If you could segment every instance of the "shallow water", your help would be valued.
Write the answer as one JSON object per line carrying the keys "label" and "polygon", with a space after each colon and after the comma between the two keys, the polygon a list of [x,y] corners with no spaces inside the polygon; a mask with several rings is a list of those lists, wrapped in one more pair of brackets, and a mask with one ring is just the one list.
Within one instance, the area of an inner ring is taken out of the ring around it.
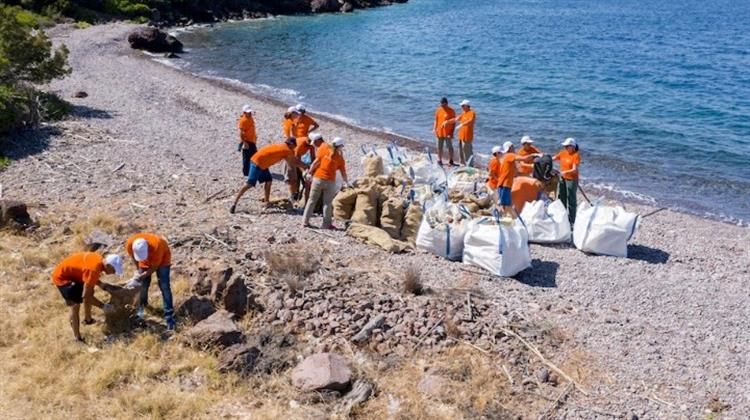
{"label": "shallow water", "polygon": [[432,116],[440,96],[447,96],[454,106],[467,97],[478,114],[475,150],[483,152],[506,140],[518,141],[523,134],[532,135],[546,152],[556,152],[558,142],[569,135],[578,139],[582,147],[584,181],[631,198],[736,222],[750,220],[750,1],[689,1],[653,2],[642,0],[607,2],[591,0],[570,1],[412,0],[407,4],[346,14],[290,17],[224,24],[179,34],[189,50],[181,65],[193,72],[246,82],[254,91],[293,103],[300,101],[313,110],[346,117],[348,122],[431,141]]}

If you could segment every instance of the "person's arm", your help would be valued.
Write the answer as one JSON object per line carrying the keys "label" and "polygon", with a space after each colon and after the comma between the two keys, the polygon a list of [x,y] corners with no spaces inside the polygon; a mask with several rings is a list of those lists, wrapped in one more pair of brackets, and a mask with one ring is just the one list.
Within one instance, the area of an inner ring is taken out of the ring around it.
{"label": "person's arm", "polygon": [[308,131],[308,132],[317,130],[319,128],[319,124],[314,120],[313,119],[310,127]]}
{"label": "person's arm", "polygon": [[320,163],[319,159],[315,159],[312,163],[308,171],[311,175],[317,170],[320,164]]}
{"label": "person's arm", "polygon": [[300,159],[295,156],[291,156],[285,159],[290,166],[306,169],[308,168],[308,165],[304,164]]}
{"label": "person's arm", "polygon": [[98,308],[102,308],[104,304],[95,297],[94,294],[95,286],[86,282],[84,285],[83,303],[84,309],[84,321],[89,321],[92,319],[91,314],[91,307],[95,306]]}
{"label": "person's arm", "polygon": [[349,183],[345,164],[342,164],[341,168],[340,169],[341,174],[344,181],[344,183],[348,185]]}
{"label": "person's arm", "polygon": [[145,271],[137,276],[137,280],[139,281],[143,281],[145,279],[149,277],[156,271],[157,267],[151,267]]}
{"label": "person's arm", "polygon": [[540,157],[543,155],[540,153],[535,153],[525,156],[518,156],[513,160],[516,162],[529,162],[533,161],[534,158]]}

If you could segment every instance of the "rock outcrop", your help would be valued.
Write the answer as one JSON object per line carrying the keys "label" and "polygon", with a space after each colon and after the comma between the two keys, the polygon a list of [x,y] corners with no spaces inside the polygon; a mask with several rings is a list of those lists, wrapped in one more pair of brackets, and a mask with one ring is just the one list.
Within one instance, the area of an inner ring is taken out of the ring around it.
{"label": "rock outcrop", "polygon": [[209,349],[215,347],[228,347],[242,342],[244,337],[238,326],[234,321],[234,315],[224,310],[219,310],[208,318],[200,322],[185,333],[185,341],[193,346],[204,349]]}
{"label": "rock outcrop", "polygon": [[325,390],[338,391],[345,391],[349,388],[351,381],[351,371],[348,366],[347,361],[343,356],[335,353],[317,353],[306,358],[292,371],[292,384],[303,391],[321,391]]}
{"label": "rock outcrop", "polygon": [[159,30],[153,27],[141,27],[136,29],[128,35],[128,42],[133,49],[140,49],[155,53],[181,53],[183,50],[183,44],[173,36]]}
{"label": "rock outcrop", "polygon": [[20,201],[12,200],[0,200],[0,227],[8,227],[21,229],[32,225],[32,220],[28,212],[26,204]]}

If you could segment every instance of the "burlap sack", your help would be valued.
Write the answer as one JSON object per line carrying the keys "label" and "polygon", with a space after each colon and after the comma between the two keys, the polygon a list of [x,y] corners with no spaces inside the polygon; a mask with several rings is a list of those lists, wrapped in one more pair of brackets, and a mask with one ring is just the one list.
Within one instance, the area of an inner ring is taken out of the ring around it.
{"label": "burlap sack", "polygon": [[334,199],[333,204],[333,214],[335,219],[342,220],[347,220],[351,218],[354,211],[358,193],[357,190],[350,188],[339,192]]}
{"label": "burlap sack", "polygon": [[464,193],[460,191],[455,189],[452,189],[448,191],[448,198],[450,202],[455,203],[461,202],[465,198],[465,194]]}
{"label": "burlap sack", "polygon": [[141,285],[133,288],[128,288],[117,285],[108,285],[107,290],[110,295],[110,299],[108,303],[113,306],[113,310],[105,314],[105,322],[103,328],[104,334],[115,334],[130,331],[135,326],[135,313],[140,295]]}
{"label": "burlap sack", "polygon": [[480,206],[475,203],[474,201],[470,200],[465,200],[462,203],[473,216],[479,211],[480,207]]}
{"label": "burlap sack", "polygon": [[381,157],[377,155],[368,155],[363,158],[363,163],[364,173],[366,177],[376,177],[383,174],[383,162]]}
{"label": "burlap sack", "polygon": [[400,239],[400,234],[403,223],[404,213],[405,215],[404,206],[404,200],[398,197],[390,197],[382,203],[381,209],[380,226],[386,232],[394,239]]}
{"label": "burlap sack", "polygon": [[404,252],[410,246],[406,243],[392,238],[384,230],[373,226],[369,226],[357,223],[351,223],[347,229],[346,234],[358,239],[364,243],[378,246],[389,252],[396,253]]}
{"label": "burlap sack", "polygon": [[357,195],[354,212],[351,217],[351,221],[358,223],[371,226],[375,226],[378,221],[378,205],[379,191],[376,187],[371,187],[366,189],[360,189]]}
{"label": "burlap sack", "polygon": [[400,239],[408,243],[413,247],[415,244],[417,235],[423,216],[423,210],[420,205],[412,203],[408,208],[405,215],[403,225],[401,229]]}

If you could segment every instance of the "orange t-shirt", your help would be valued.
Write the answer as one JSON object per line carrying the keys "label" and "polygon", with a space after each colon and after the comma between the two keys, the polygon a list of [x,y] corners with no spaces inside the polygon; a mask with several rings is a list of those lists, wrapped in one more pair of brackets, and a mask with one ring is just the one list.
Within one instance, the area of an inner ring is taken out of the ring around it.
{"label": "orange t-shirt", "polygon": [[316,156],[322,156],[332,152],[332,148],[329,143],[323,142],[317,149],[315,152]]}
{"label": "orange t-shirt", "polygon": [[311,152],[311,159],[314,160],[315,158],[315,147],[308,143],[308,137],[298,137],[296,139],[297,145],[295,149],[295,156],[301,159],[307,152]]}
{"label": "orange t-shirt", "polygon": [[[518,173],[524,175],[530,175],[533,171],[533,163],[519,162]],[[526,150],[526,146],[522,146],[518,152],[518,156],[524,157],[533,154],[540,153],[539,149],[533,146],[528,146],[530,150]]]}
{"label": "orange t-shirt", "polygon": [[315,172],[314,177],[328,181],[335,182],[336,178],[336,170],[341,170],[342,174],[346,174],[345,162],[343,158],[340,154],[334,154],[330,149],[324,154],[319,154],[319,166]]}
{"label": "orange t-shirt", "polygon": [[59,263],[54,270],[51,277],[52,283],[58,286],[64,286],[72,282],[83,283],[87,285],[94,286],[98,284],[100,276],[104,268],[103,258],[100,254],[93,252],[79,252],[71,255]]}
{"label": "orange t-shirt", "polygon": [[465,142],[471,142],[473,138],[475,119],[475,112],[471,110],[463,113],[458,117],[458,121],[463,125],[459,128],[458,135],[458,139]]}
{"label": "orange t-shirt", "polygon": [[515,160],[517,155],[513,153],[505,153],[501,158],[500,167],[498,173],[498,187],[512,188],[514,178],[516,174],[516,167]]}
{"label": "orange t-shirt", "polygon": [[453,137],[455,127],[455,123],[450,123],[443,126],[443,122],[447,120],[455,118],[455,112],[452,108],[440,106],[436,109],[435,116],[436,131],[437,137]]}
{"label": "orange t-shirt", "polygon": [[285,143],[280,144],[272,144],[263,147],[256,152],[251,159],[259,168],[264,170],[281,161],[294,156],[294,150],[290,149]]}
{"label": "orange t-shirt", "polygon": [[560,171],[562,172],[567,171],[572,169],[575,164],[577,168],[574,172],[562,175],[562,178],[566,180],[579,180],[579,172],[578,168],[580,165],[580,156],[579,152],[569,153],[566,149],[562,149],[553,159],[560,161]]}
{"label": "orange t-shirt", "polygon": [[529,177],[516,177],[511,190],[511,196],[513,205],[518,213],[520,214],[526,203],[536,200],[539,193],[542,189],[541,183],[536,179]]}
{"label": "orange t-shirt", "polygon": [[132,249],[134,240],[142,238],[146,240],[148,244],[148,254],[146,260],[138,262],[139,267],[144,269],[155,268],[171,265],[171,252],[167,242],[163,237],[150,233],[140,233],[132,236],[127,240],[125,248],[127,253],[132,258],[134,254]]}
{"label": "orange t-shirt", "polygon": [[283,121],[283,133],[285,138],[287,138],[292,137],[293,133],[294,124],[294,120],[289,118],[285,118]]}
{"label": "orange t-shirt", "polygon": [[308,137],[309,129],[312,125],[316,123],[314,119],[305,114],[302,114],[295,123],[294,137]]}
{"label": "orange t-shirt", "polygon": [[245,142],[256,143],[257,139],[254,120],[252,116],[248,116],[247,114],[243,113],[239,120],[238,125],[240,132],[241,140]]}
{"label": "orange t-shirt", "polygon": [[488,166],[488,171],[490,176],[487,182],[487,186],[490,190],[495,191],[498,187],[498,179],[500,166],[500,162],[497,158],[493,156],[490,160]]}

